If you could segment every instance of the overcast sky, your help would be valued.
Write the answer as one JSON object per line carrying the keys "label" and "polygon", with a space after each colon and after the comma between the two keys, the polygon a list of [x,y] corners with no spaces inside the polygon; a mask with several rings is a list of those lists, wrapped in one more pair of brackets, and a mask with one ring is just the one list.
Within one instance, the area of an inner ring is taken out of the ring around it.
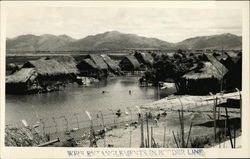
{"label": "overcast sky", "polygon": [[178,42],[190,37],[226,33],[241,35],[242,29],[242,24],[241,11],[236,9],[235,10],[221,9],[177,9],[155,8],[103,8],[71,7],[47,7],[43,6],[31,7],[20,7],[8,6],[6,14],[6,31],[7,37],[12,38],[24,34],[36,34],[34,35],[51,34],[58,35],[65,34],[77,39],[96,34],[114,30],[124,33],[130,33],[148,37],[155,37],[170,42]]}

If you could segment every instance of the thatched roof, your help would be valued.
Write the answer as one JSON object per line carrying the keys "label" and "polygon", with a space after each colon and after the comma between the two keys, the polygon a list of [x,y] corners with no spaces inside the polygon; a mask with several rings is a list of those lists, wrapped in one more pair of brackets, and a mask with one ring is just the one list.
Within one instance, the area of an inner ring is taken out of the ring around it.
{"label": "thatched roof", "polygon": [[71,73],[71,72],[67,70],[64,66],[57,61],[53,59],[47,60],[40,60],[42,59],[38,60],[29,61],[23,65],[23,68],[36,68],[34,69],[38,72],[37,73],[43,76],[47,76],[60,75],[67,74]]}
{"label": "thatched roof", "polygon": [[77,63],[77,68],[81,69],[79,70],[88,69],[99,70],[100,68],[90,59],[85,59],[81,60],[81,61],[78,65]]}
{"label": "thatched roof", "polygon": [[113,60],[107,55],[106,54],[102,54],[101,56],[105,62],[111,70],[116,71],[120,70],[120,68],[118,64],[119,63],[117,63]]}
{"label": "thatched roof", "polygon": [[205,62],[201,63],[195,68],[191,71],[182,76],[183,78],[188,79],[198,80],[199,79],[205,79],[216,78],[220,80],[224,77],[225,74],[220,71],[210,62]]}
{"label": "thatched roof", "polygon": [[121,63],[124,59],[126,59],[133,65],[134,69],[139,69],[140,65],[138,61],[135,57],[136,56],[129,55],[127,56],[126,56],[122,59]]}
{"label": "thatched roof", "polygon": [[208,59],[213,65],[222,76],[224,76],[228,71],[228,69],[220,62],[213,56],[209,54],[205,54]]}
{"label": "thatched roof", "polygon": [[236,63],[241,59],[241,56],[239,55],[240,54],[233,51],[226,51],[225,54],[229,57],[230,57],[233,62]]}
{"label": "thatched roof", "polygon": [[135,53],[135,55],[134,56],[139,60],[138,58],[141,58],[144,64],[148,64],[153,65],[154,60],[152,56],[151,55],[151,54],[143,52],[138,52],[140,53]]}
{"label": "thatched roof", "polygon": [[6,76],[6,83],[23,83],[27,82],[28,79],[32,79],[33,80],[36,76],[37,78],[37,73],[35,69],[33,68],[22,68],[22,69],[12,74],[13,75]]}
{"label": "thatched roof", "polygon": [[52,58],[55,59],[57,61],[67,69],[70,73],[77,74],[79,73],[79,71],[76,66],[77,65],[75,59],[71,56],[57,56]]}
{"label": "thatched roof", "polygon": [[89,58],[101,69],[106,70],[108,69],[108,66],[100,55],[92,54],[90,54],[86,57]]}

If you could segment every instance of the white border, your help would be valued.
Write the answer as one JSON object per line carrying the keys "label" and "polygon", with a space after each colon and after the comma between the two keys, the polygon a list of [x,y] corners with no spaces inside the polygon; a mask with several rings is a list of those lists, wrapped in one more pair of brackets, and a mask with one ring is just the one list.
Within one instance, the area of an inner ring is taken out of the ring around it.
{"label": "white border", "polygon": [[[41,148],[33,147],[27,148],[5,147],[4,145],[5,109],[5,42],[6,34],[5,21],[6,16],[5,12],[6,6],[10,5],[25,6],[32,6],[36,5],[43,6],[56,6],[79,7],[83,5],[90,7],[133,7],[158,8],[212,8],[219,7],[235,9],[237,8],[242,10],[243,15],[242,19],[243,25],[242,33],[243,37],[243,91],[242,89],[243,104],[242,143],[242,148],[238,149],[219,149],[215,148],[207,149],[201,149],[205,152],[204,156],[195,156],[185,155],[179,156],[173,155],[171,150],[178,150],[176,149],[172,149],[160,148],[156,150],[169,150],[169,153],[166,153],[166,156],[143,156],[143,158],[152,157],[156,158],[159,157],[169,157],[173,158],[178,157],[200,157],[213,157],[217,158],[222,157],[227,157],[231,158],[240,157],[250,157],[250,132],[249,125],[250,121],[249,92],[249,24],[249,1],[234,2],[236,1],[225,1],[221,2],[215,1],[205,1],[201,2],[193,1],[179,1],[175,2],[171,1],[124,1],[87,1],[83,2],[77,1],[53,1],[55,2],[41,1],[37,2],[31,1],[24,1],[20,2],[14,1],[5,1],[1,3],[1,52],[0,56],[1,60],[0,65],[0,87],[1,117],[1,158],[68,158],[66,150],[80,150],[78,151],[94,150],[150,150],[148,149],[132,148],[134,149],[126,148],[79,148]],[[97,157],[108,158],[116,156],[94,156]],[[85,156],[73,157],[76,158],[82,158]],[[187,152],[188,148],[183,151]],[[140,157],[135,155],[133,157]]]}

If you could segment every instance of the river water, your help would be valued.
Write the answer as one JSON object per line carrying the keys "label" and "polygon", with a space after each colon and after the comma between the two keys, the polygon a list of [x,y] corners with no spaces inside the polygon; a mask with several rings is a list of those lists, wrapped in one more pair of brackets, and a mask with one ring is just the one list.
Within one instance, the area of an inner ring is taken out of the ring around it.
{"label": "river water", "polygon": [[[24,119],[30,124],[34,124],[41,119],[45,120],[52,122],[51,120],[53,117],[57,119],[68,118],[73,118],[74,114],[79,117],[83,120],[88,120],[85,112],[86,110],[93,114],[97,113],[101,110],[103,114],[112,114],[112,109],[115,113],[119,109],[124,110],[128,110],[127,107],[131,108],[133,112],[136,111],[136,107],[156,100],[159,98],[158,93],[158,89],[153,87],[140,87],[138,81],[139,77],[118,77],[113,79],[105,80],[87,87],[82,86],[78,86],[77,84],[68,85],[65,90],[41,94],[29,95],[6,95],[6,110],[5,108],[6,116],[6,124],[13,124],[21,125],[21,120]],[[164,97],[175,92],[175,89],[167,89],[167,91],[160,91],[160,98]],[[130,95],[129,90],[132,90]]]}

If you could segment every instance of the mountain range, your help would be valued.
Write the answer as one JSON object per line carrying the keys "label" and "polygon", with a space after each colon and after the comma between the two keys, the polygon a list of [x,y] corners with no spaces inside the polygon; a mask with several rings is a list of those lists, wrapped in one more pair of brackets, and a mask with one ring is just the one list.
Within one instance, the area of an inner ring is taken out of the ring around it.
{"label": "mountain range", "polygon": [[52,51],[83,50],[95,50],[99,49],[118,50],[136,48],[145,48],[168,49],[221,49],[223,46],[223,49],[242,49],[242,38],[243,37],[228,33],[216,35],[206,36],[193,37],[182,41],[177,43],[172,43],[168,42],[155,38],[150,38],[139,36],[135,34],[126,34],[114,31],[107,32],[95,35],[91,35],[81,39],[75,39],[71,37],[66,35],[62,35],[56,36],[57,35],[46,34],[39,36],[30,34],[26,35],[22,35],[12,39],[8,38],[6,40],[6,51],[21,51],[19,52],[27,51]]}

